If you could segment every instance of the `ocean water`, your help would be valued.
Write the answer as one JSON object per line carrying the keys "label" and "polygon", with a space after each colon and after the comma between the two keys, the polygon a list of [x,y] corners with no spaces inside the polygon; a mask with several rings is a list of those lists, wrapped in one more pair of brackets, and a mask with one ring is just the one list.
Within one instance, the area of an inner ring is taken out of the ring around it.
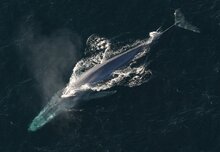
{"label": "ocean water", "polygon": [[[220,0],[196,0],[186,1],[180,0],[176,1],[168,0],[141,0],[113,1],[68,0],[64,1],[52,0],[45,1],[41,0],[34,1],[22,0],[1,0],[0,7],[0,80],[1,87],[0,92],[0,152],[125,152],[218,152],[220,148],[220,59],[219,47],[220,25]],[[70,111],[59,116],[37,132],[28,132],[28,126],[32,120],[47,103],[53,94],[59,89],[64,87],[69,80],[74,66],[84,55],[86,48],[86,40],[90,35],[95,34],[109,38],[117,37],[114,43],[121,42],[128,44],[147,37],[149,32],[161,27],[165,28],[174,23],[173,13],[176,8],[181,9],[188,21],[199,28],[201,33],[194,33],[183,29],[175,28],[164,34],[151,49],[148,59],[150,62],[149,67],[152,72],[152,79],[146,83],[137,87],[130,88],[126,87],[115,87],[117,94],[103,98],[91,100],[81,107],[81,111]]]}

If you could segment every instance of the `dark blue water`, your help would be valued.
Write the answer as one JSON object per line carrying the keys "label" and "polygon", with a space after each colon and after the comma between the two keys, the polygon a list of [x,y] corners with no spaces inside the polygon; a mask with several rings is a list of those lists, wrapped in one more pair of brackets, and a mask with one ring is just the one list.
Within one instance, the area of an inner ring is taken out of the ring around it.
{"label": "dark blue water", "polygon": [[[131,0],[123,1],[111,0],[107,1],[89,0],[50,0],[46,1],[42,0],[31,1],[25,0],[0,0],[0,133],[0,152],[113,152],[220,152],[220,55],[219,51],[220,45],[220,0],[193,0],[189,1],[181,0],[177,1],[167,0]],[[28,125],[55,92],[64,86],[68,81],[74,65],[83,55],[86,40],[90,35],[95,33],[107,37],[112,37],[122,34],[121,40],[128,41],[146,37],[148,32],[156,29],[160,26],[167,27],[173,23],[173,13],[176,8],[181,9],[189,21],[200,28],[202,33],[198,34],[176,28],[163,35],[151,50],[150,60],[151,60],[150,68],[153,73],[153,78],[146,84],[133,88],[118,87],[116,95],[96,100],[92,100],[82,107],[83,112],[71,112],[60,116],[37,132],[31,133],[27,131]],[[127,32],[131,34],[122,35]]]}

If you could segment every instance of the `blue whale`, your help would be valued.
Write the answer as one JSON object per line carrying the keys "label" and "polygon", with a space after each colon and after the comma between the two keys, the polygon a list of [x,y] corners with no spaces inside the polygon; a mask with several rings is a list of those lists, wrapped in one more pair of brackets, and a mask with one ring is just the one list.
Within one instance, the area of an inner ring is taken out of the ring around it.
{"label": "blue whale", "polygon": [[[33,120],[30,125],[28,129],[30,131],[36,131],[50,121],[56,116],[61,113],[69,110],[75,107],[80,101],[95,98],[101,97],[115,93],[114,91],[105,91],[95,92],[90,89],[90,87],[84,87],[87,86],[95,86],[104,81],[108,80],[112,76],[113,72],[130,63],[135,56],[142,52],[146,49],[150,48],[153,43],[164,33],[174,26],[177,26],[181,28],[193,31],[198,33],[198,28],[197,28],[186,21],[183,15],[179,9],[177,9],[174,14],[175,16],[175,23],[171,26],[162,32],[158,31],[150,32],[149,34],[149,38],[145,41],[137,46],[126,51],[109,59],[105,60],[99,64],[94,66],[80,75],[71,85],[74,86],[70,89],[66,88],[59,91],[52,97],[50,101],[42,110]],[[68,95],[71,94],[71,97]]]}
{"label": "blue whale", "polygon": [[[43,126],[57,115],[74,107],[77,103],[79,101],[93,98],[100,97],[112,94],[113,92],[104,92],[98,93],[99,95],[92,93],[92,91],[88,89],[80,89],[80,87],[84,85],[93,86],[97,85],[99,83],[109,79],[112,75],[113,72],[117,70],[131,62],[132,59],[139,53],[143,51],[147,48],[150,47],[155,40],[158,39],[161,34],[160,32],[151,32],[149,38],[146,43],[141,44],[133,48],[122,53],[102,62],[101,64],[98,64],[85,72],[75,81],[73,85],[75,89],[67,90],[63,90],[63,89],[59,91],[52,97],[50,102],[49,102],[32,122],[27,130],[31,131],[35,131]],[[68,94],[68,91],[75,91],[74,96],[70,97],[64,95]]]}

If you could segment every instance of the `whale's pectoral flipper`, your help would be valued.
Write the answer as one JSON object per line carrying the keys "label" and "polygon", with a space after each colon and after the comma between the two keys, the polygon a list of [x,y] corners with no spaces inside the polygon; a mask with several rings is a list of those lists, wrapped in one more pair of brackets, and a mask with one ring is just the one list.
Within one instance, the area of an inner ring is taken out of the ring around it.
{"label": "whale's pectoral flipper", "polygon": [[83,112],[84,110],[85,109],[81,109],[71,108],[65,111],[70,112]]}
{"label": "whale's pectoral flipper", "polygon": [[175,18],[175,22],[174,24],[179,27],[184,29],[192,31],[197,33],[201,33],[200,32],[199,28],[198,28],[190,23],[186,20],[184,15],[183,14],[180,9],[176,9],[174,13]]}
{"label": "whale's pectoral flipper", "polygon": [[85,100],[89,100],[96,99],[108,96],[115,94],[117,91],[115,90],[111,91],[105,91],[95,92],[89,95]]}

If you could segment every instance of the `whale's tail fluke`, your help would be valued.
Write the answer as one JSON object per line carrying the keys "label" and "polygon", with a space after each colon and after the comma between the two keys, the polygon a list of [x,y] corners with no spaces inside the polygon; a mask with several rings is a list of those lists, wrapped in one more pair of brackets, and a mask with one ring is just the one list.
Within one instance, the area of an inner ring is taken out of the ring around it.
{"label": "whale's tail fluke", "polygon": [[174,25],[176,25],[178,27],[188,30],[193,32],[200,33],[200,32],[199,28],[198,28],[190,23],[186,20],[184,15],[183,14],[180,9],[176,9],[174,13],[175,21]]}
{"label": "whale's tail fluke", "polygon": [[156,33],[157,32],[159,32],[160,35],[163,34],[168,31],[174,27],[177,27],[187,30],[198,33],[200,33],[200,32],[199,28],[193,25],[186,20],[184,15],[181,11],[180,9],[176,9],[174,13],[174,24],[173,24],[161,32],[160,33],[161,27],[157,29]]}

